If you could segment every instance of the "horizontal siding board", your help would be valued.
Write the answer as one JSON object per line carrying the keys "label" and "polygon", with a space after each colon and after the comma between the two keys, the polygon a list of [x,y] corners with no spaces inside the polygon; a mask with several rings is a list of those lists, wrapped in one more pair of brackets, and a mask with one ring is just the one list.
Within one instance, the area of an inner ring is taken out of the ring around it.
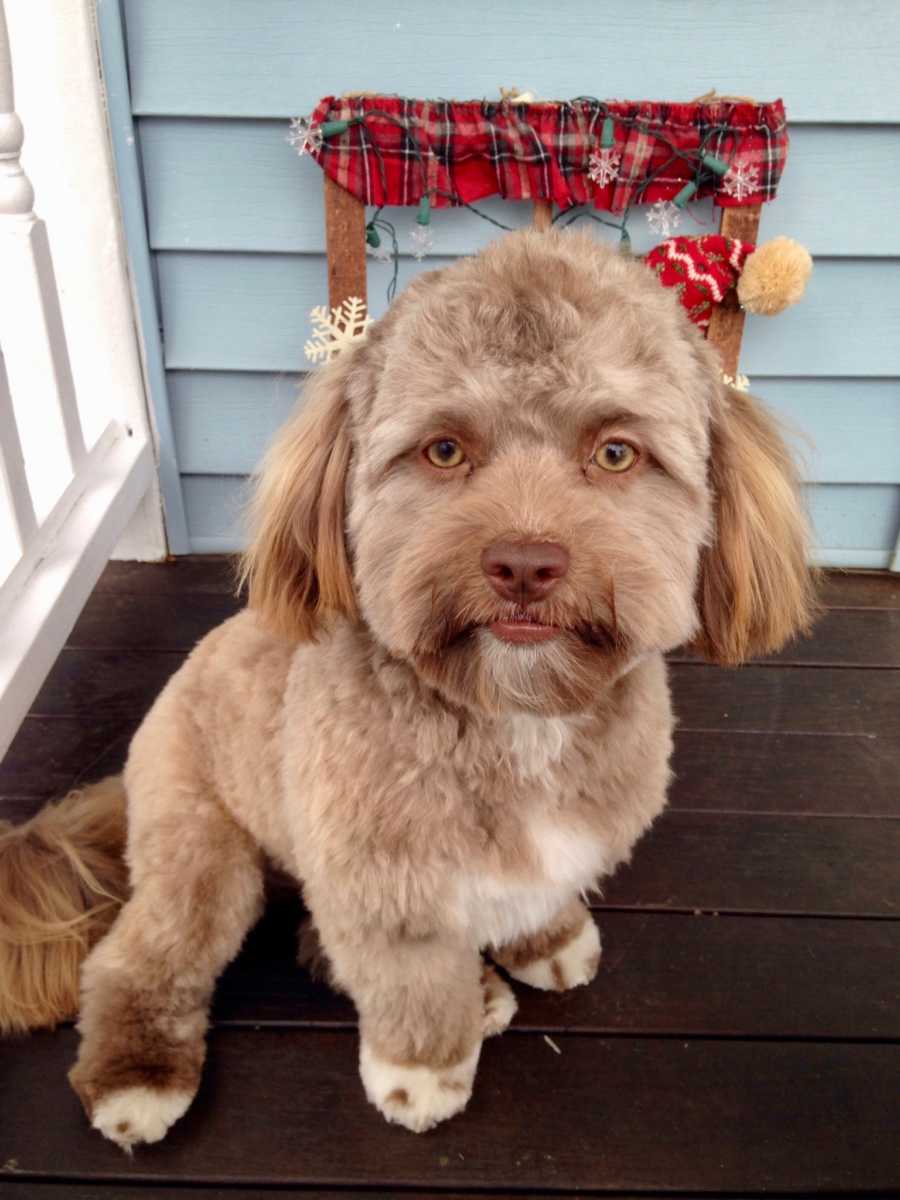
{"label": "horizontal siding board", "polygon": [[816,533],[818,546],[841,550],[889,551],[896,541],[900,526],[900,487],[893,485],[818,485],[808,489],[809,512]]}
{"label": "horizontal siding board", "polygon": [[[321,169],[308,158],[300,159],[285,141],[285,121],[143,118],[138,126],[146,181],[149,236],[154,249],[232,250],[311,253],[325,251]],[[762,238],[784,233],[803,242],[814,254],[850,256],[900,255],[900,222],[884,222],[884,207],[900,176],[900,131],[887,127],[800,127],[793,132],[789,160],[777,202],[763,208]],[[434,226],[442,254],[473,253],[498,234],[495,227],[464,210],[436,215]],[[531,221],[531,205],[492,200],[479,203],[479,209],[515,228]],[[657,241],[640,211],[629,222],[635,252],[642,253]],[[396,224],[403,247],[415,220],[415,210],[393,208],[386,214]],[[715,219],[710,202],[696,206],[697,225],[685,221],[685,232],[706,232]],[[855,193],[853,204],[841,203],[838,198]],[[828,178],[828,197],[821,197],[822,180]]]}
{"label": "horizontal siding board", "polygon": [[[818,560],[824,565],[882,567],[886,565],[900,528],[900,486],[854,485],[818,485],[809,489],[809,511],[815,530]],[[228,552],[242,549],[241,512],[248,496],[247,479],[237,476],[186,475],[183,479],[186,512],[193,547],[196,553]]]}
{"label": "horizontal siding board", "polygon": [[646,0],[633,7],[604,2],[549,7],[541,0],[504,0],[487,6],[475,0],[460,0],[450,8],[397,0],[388,8],[325,4],[323,0],[240,0],[223,7],[220,0],[124,0],[135,112],[243,116],[285,116],[309,110],[321,94],[351,88],[440,96],[494,96],[528,64],[528,84],[538,95],[562,97],[601,92],[607,96],[689,98],[714,86],[721,92],[772,98],[784,94],[794,121],[887,122],[900,120],[900,7],[892,0],[873,0],[861,10],[840,0],[766,0],[750,6],[712,5],[706,0]]}
{"label": "horizontal siding board", "polygon": [[295,375],[234,372],[173,371],[168,374],[169,397],[173,411],[178,460],[184,474],[247,474],[256,467],[272,434],[285,420],[298,399],[301,377]]}
{"label": "horizontal siding board", "polygon": [[[900,482],[900,381],[868,380],[761,378],[753,379],[754,390],[797,434],[791,438],[808,480],[819,482],[844,483]],[[303,377],[294,374],[190,371],[170,371],[168,381],[179,462],[185,474],[244,474],[254,469],[273,431],[285,420],[297,400]]]}
{"label": "horizontal siding board", "polygon": [[[289,371],[304,369],[303,343],[309,329],[309,310],[328,296],[324,256],[163,252],[157,256],[165,337],[166,365],[170,368]],[[817,263],[804,302],[773,320],[758,317],[748,322],[741,365],[748,374],[890,376],[900,374],[900,260],[822,260]],[[370,308],[376,318],[384,312],[387,268],[378,266],[370,275]],[[400,265],[400,287],[417,274],[448,263],[448,258],[433,256],[421,263],[405,258]],[[848,311],[855,317],[852,335],[848,328]]]}

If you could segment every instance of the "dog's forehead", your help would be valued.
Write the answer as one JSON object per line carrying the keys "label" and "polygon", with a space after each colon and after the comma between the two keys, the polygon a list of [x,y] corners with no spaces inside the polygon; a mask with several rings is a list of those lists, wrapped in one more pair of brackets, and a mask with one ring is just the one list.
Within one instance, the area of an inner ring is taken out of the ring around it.
{"label": "dog's forehead", "polygon": [[708,416],[709,378],[679,345],[676,353],[641,356],[621,347],[619,339],[587,336],[564,342],[537,360],[516,361],[508,355],[493,353],[490,344],[463,346],[442,343],[439,336],[427,346],[404,347],[387,356],[365,423],[371,432],[386,424],[397,430],[426,426],[433,419],[449,420],[454,413],[488,435],[500,429],[546,424],[548,434],[596,422],[608,414],[627,411],[646,421],[698,431],[706,428]]}
{"label": "dog's forehead", "polygon": [[416,280],[372,333],[376,382],[357,414],[357,431],[367,438],[376,458],[403,451],[420,436],[453,432],[456,421],[490,441],[520,433],[568,442],[587,426],[624,411],[674,436],[705,443],[714,375],[678,305],[645,267],[582,238],[513,236],[496,244],[480,255]]}

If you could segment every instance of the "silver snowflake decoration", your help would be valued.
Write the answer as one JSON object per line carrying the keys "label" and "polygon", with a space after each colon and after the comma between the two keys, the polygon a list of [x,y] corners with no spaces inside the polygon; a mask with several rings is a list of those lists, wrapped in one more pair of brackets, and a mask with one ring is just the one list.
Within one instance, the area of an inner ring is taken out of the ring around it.
{"label": "silver snowflake decoration", "polygon": [[312,337],[304,344],[305,357],[312,362],[330,361],[359,337],[364,336],[373,319],[367,315],[365,302],[357,297],[350,297],[338,307],[329,309],[325,306],[318,306],[312,309],[310,314],[314,329]]}
{"label": "silver snowflake decoration", "polygon": [[321,149],[323,142],[323,135],[321,127],[312,123],[311,117],[303,116],[291,119],[287,141],[297,152],[300,157],[306,154],[312,154]]}
{"label": "silver snowflake decoration", "polygon": [[420,262],[433,249],[434,241],[430,226],[417,223],[409,234],[413,257]]}
{"label": "silver snowflake decoration", "polygon": [[664,239],[670,237],[681,221],[681,211],[670,201],[661,200],[654,203],[647,213],[647,220],[650,228]]}
{"label": "silver snowflake decoration", "polygon": [[741,202],[759,189],[759,169],[746,164],[734,164],[723,178],[722,187],[726,194]]}
{"label": "silver snowflake decoration", "polygon": [[618,170],[621,163],[621,155],[613,148],[602,148],[601,150],[592,152],[589,157],[587,171],[587,178],[600,187],[605,187],[619,178]]}

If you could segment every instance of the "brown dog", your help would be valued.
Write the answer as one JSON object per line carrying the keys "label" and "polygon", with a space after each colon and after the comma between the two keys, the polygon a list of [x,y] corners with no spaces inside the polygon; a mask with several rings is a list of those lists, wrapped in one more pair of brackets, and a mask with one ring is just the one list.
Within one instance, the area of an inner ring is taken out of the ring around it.
{"label": "brown dog", "polygon": [[[360,1019],[360,1070],[368,1098],[388,1119],[421,1131],[463,1109],[471,1092],[482,1039],[507,1025],[515,1006],[509,986],[481,962],[485,952],[514,979],[552,990],[588,983],[597,969],[601,944],[582,894],[624,859],[664,805],[673,726],[663,653],[686,642],[724,664],[775,648],[808,624],[812,608],[805,527],[790,459],[769,417],[752,398],[723,387],[715,355],[646,267],[580,236],[522,233],[412,284],[362,343],[313,376],[304,406],[279,435],[260,475],[246,569],[251,609],[208,635],[165,689],[134,739],[125,773],[131,897],[83,966],[80,1055],[71,1078],[95,1127],[122,1146],[158,1140],[188,1106],[199,1084],[211,990],[261,909],[264,858],[272,859],[301,883],[335,981],[355,1000]],[[63,1015],[33,998],[34,1023]],[[84,824],[90,794],[69,807]],[[36,820],[64,821],[65,805]]]}

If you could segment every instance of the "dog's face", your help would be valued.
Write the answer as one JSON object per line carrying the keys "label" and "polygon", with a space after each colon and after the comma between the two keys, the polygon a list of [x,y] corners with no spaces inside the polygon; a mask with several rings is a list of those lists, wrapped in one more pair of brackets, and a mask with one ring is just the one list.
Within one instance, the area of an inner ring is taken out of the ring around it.
{"label": "dog's face", "polygon": [[[302,571],[304,588],[286,606],[355,609],[377,640],[453,700],[490,711],[521,710],[550,714],[584,710],[644,652],[671,649],[696,635],[704,602],[698,599],[699,563],[714,535],[715,467],[711,457],[722,390],[715,356],[647,269],[581,237],[528,234],[509,237],[480,256],[417,280],[348,360],[331,368],[328,393],[294,431],[293,478],[307,478],[312,443],[324,446],[317,504],[291,491],[290,465],[282,462],[277,506],[263,476],[259,515],[262,526],[275,506],[289,514],[293,541],[310,560],[324,555],[331,567],[282,562],[277,570]],[[333,505],[346,504],[346,529],[333,530]],[[802,522],[794,506],[792,538],[802,541]],[[763,488],[788,469],[784,453]],[[304,456],[295,446],[305,426],[308,443]],[[736,446],[722,452],[733,468]],[[778,551],[797,557],[794,544]]]}
{"label": "dog's face", "polygon": [[488,262],[471,259],[421,288],[378,342],[374,394],[358,406],[348,525],[361,614],[380,641],[452,696],[495,710],[512,707],[555,713],[580,709],[642,652],[679,645],[696,631],[694,596],[698,556],[711,524],[707,472],[709,408],[716,381],[686,322],[681,322],[652,276],[642,266],[607,255],[584,262],[537,237],[511,247],[501,244]]}

